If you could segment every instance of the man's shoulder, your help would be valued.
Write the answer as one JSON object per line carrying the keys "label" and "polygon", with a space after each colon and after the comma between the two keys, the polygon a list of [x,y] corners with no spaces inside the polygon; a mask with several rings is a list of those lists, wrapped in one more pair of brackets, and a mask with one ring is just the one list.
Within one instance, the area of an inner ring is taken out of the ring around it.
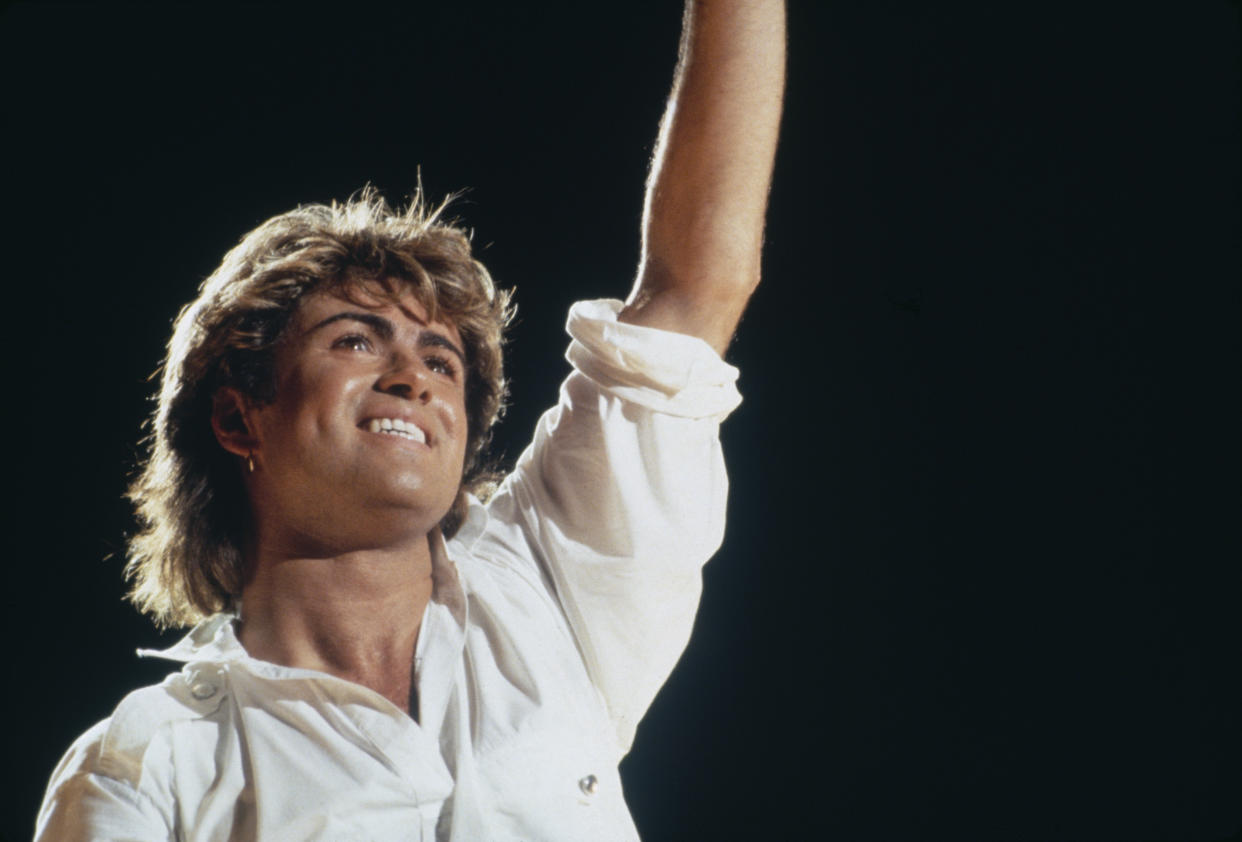
{"label": "man's shoulder", "polygon": [[66,753],[61,765],[136,784],[153,743],[175,723],[204,718],[215,711],[224,697],[221,686],[212,682],[213,676],[206,677],[188,670],[171,674],[161,683],[137,689],[124,697],[110,716],[86,731]]}

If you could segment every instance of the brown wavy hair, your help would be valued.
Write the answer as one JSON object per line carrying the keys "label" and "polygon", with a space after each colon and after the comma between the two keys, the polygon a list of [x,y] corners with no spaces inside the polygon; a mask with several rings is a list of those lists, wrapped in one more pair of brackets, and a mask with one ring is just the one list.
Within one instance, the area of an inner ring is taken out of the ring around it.
{"label": "brown wavy hair", "polygon": [[343,203],[306,205],[268,220],[245,236],[201,286],[198,297],[179,312],[169,344],[148,441],[149,452],[128,492],[139,518],[139,529],[129,542],[126,575],[133,584],[128,598],[161,627],[188,625],[233,605],[246,577],[242,551],[251,526],[249,505],[237,460],[217,442],[211,426],[212,399],[219,387],[232,387],[262,403],[275,399],[274,349],[305,296],[316,291],[349,290],[360,283],[379,282],[393,297],[408,288],[433,320],[451,321],[461,334],[466,358],[467,445],[461,488],[440,527],[447,538],[458,531],[466,510],[466,492],[486,496],[497,476],[481,457],[507,395],[502,362],[503,333],[513,315],[509,291],[497,289],[485,267],[473,257],[467,232],[440,218],[449,200],[431,209],[419,189],[406,210],[395,210],[370,186]]}

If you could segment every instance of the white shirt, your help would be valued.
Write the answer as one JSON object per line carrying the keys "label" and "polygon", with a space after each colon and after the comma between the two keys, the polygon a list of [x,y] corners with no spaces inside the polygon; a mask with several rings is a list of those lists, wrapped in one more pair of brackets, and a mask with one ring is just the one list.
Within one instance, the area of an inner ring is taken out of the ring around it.
{"label": "white shirt", "polygon": [[36,825],[37,840],[220,840],[635,840],[637,835],[622,794],[617,765],[632,743],[637,723],[680,656],[690,635],[701,589],[700,568],[722,541],[727,483],[717,435],[719,422],[739,403],[735,370],[698,338],[616,322],[620,301],[575,304],[568,321],[572,373],[561,388],[559,405],[540,418],[534,441],[486,507],[473,499],[467,519],[452,542],[432,533],[433,593],[422,622],[415,667],[419,713],[417,722],[371,689],[316,671],[290,668],[250,658],[234,637],[232,615],[215,615],[165,652],[141,652],[185,663],[161,684],[129,694],[110,717],[76,740],[53,774]]}

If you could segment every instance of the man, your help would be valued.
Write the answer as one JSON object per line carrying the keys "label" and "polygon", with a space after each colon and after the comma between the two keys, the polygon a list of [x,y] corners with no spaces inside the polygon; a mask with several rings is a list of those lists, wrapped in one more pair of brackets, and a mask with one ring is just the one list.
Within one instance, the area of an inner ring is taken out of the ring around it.
{"label": "man", "polygon": [[302,208],[269,220],[241,241],[178,319],[166,362],[150,458],[131,492],[144,524],[129,553],[135,602],[163,624],[196,625],[187,638],[160,656],[186,663],[160,686],[139,690],[74,744],[54,774],[35,831],[43,839],[634,839],[616,770],[641,716],[684,648],[699,597],[699,571],[722,535],[725,481],[716,430],[736,402],[735,371],[720,360],[758,278],[763,225],[783,84],[784,16],[782,0],[701,0],[687,5],[681,57],[657,146],[644,209],[642,262],[628,301],[575,304],[569,319],[571,375],[517,466],[483,504],[490,480],[477,461],[504,396],[499,340],[510,310],[460,233],[419,201],[400,215],[368,191],[347,204]]}

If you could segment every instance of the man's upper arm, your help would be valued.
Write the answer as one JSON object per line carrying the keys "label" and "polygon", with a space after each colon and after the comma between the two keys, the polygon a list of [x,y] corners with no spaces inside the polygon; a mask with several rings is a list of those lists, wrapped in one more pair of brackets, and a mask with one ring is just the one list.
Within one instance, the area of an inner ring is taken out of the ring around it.
{"label": "man's upper arm", "polygon": [[734,383],[737,373],[698,339],[615,322],[619,302],[587,302],[576,305],[569,324],[575,339],[568,354],[576,370],[563,386],[560,404],[541,418],[534,440],[489,506],[498,523],[517,524],[522,541],[504,540],[518,565],[526,554],[546,574],[592,678],[604,697],[622,749],[629,747],[637,723],[683,651],[692,628],[701,588],[700,568],[716,550],[723,536],[727,482],[717,434],[720,420],[740,402]]}

